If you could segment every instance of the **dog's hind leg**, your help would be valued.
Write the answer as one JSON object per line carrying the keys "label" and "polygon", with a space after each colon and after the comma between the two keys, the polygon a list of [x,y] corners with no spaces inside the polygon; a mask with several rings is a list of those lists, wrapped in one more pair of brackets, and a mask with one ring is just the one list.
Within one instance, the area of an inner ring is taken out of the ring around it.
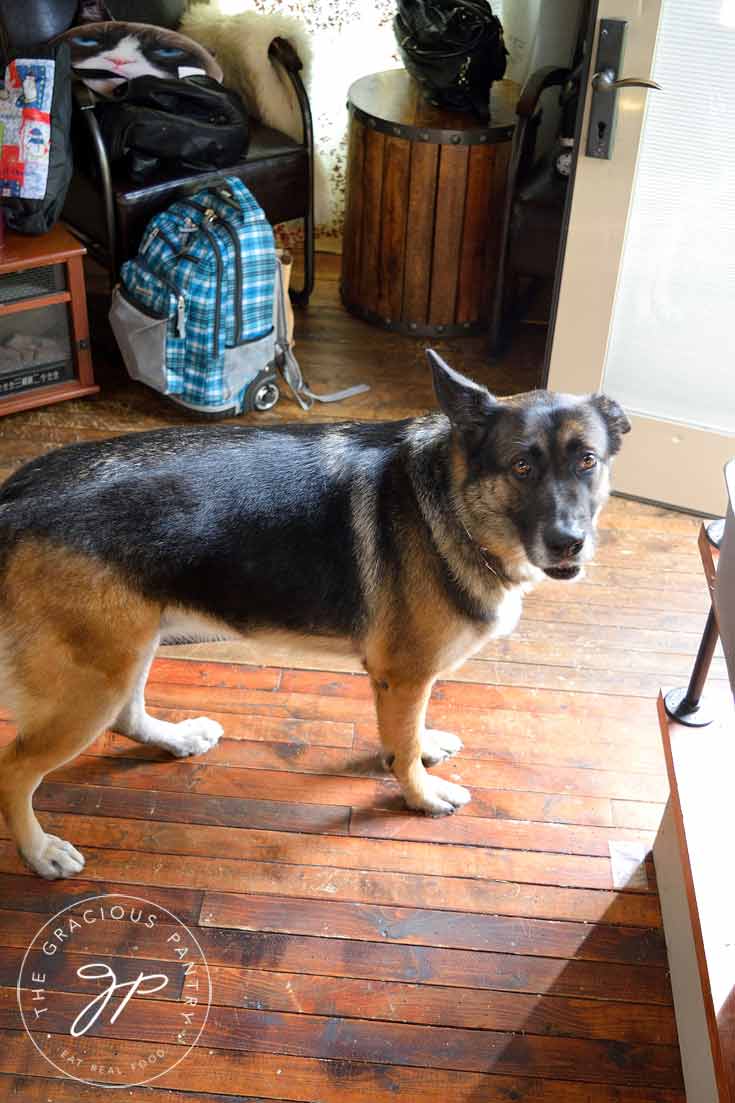
{"label": "dog's hind leg", "polygon": [[159,640],[158,635],[151,643],[139,668],[132,694],[112,725],[113,729],[140,743],[152,745],[163,749],[178,757],[182,757],[204,753],[217,743],[224,731],[220,724],[206,717],[191,718],[175,723],[161,720],[148,714],[146,710],[144,695],[147,679]]}
{"label": "dog's hind leg", "polygon": [[44,831],[32,808],[33,795],[47,773],[61,766],[83,751],[109,724],[121,695],[109,690],[105,692],[97,679],[76,676],[67,680],[61,692],[53,701],[40,699],[36,693],[21,711],[25,716],[15,742],[0,751],[0,807],[10,832],[23,859],[37,873],[46,878],[66,877],[79,872],[84,865],[84,858],[70,843]]}
{"label": "dog's hind leg", "polygon": [[434,815],[450,814],[470,800],[470,793],[463,787],[428,773],[423,762],[425,729],[424,722],[433,679],[402,681],[383,671],[377,674],[370,670],[375,699],[379,731],[385,755],[392,760],[392,769],[401,786],[408,807]]}
{"label": "dog's hind leg", "polygon": [[132,687],[139,662],[156,630],[159,612],[126,585],[115,572],[88,557],[30,542],[13,554],[2,583],[2,673],[19,732],[14,742],[0,751],[0,809],[22,857],[35,872],[52,879],[80,872],[85,860],[71,844],[45,832],[33,812],[32,797],[45,775],[82,752],[114,719]]}

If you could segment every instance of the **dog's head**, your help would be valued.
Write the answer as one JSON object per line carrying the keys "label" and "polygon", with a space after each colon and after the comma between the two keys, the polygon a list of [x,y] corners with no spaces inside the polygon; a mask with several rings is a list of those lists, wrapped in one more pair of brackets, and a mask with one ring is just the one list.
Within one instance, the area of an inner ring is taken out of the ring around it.
{"label": "dog's head", "polygon": [[458,490],[473,539],[507,560],[522,557],[554,579],[571,579],[578,575],[583,564],[593,553],[597,515],[608,496],[610,460],[621,448],[622,437],[631,427],[622,407],[603,394],[575,396],[540,390],[498,400],[488,390],[454,371],[430,350],[429,355],[437,398],[443,413],[449,418],[460,453]]}

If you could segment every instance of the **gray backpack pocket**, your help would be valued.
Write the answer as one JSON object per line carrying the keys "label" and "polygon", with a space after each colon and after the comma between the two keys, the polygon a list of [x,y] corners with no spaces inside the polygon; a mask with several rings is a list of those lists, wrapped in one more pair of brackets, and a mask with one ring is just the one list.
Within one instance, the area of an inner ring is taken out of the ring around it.
{"label": "gray backpack pocket", "polygon": [[127,370],[130,376],[164,394],[169,392],[166,368],[166,343],[169,318],[150,313],[133,304],[119,287],[114,288],[109,315],[109,319]]}

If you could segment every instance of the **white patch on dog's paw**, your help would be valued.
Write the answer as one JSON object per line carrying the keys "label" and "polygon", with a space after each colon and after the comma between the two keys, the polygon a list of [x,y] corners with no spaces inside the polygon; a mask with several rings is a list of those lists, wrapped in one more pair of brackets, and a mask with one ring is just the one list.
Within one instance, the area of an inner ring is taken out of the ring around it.
{"label": "white patch on dog's paw", "polygon": [[223,728],[219,723],[206,717],[199,717],[185,720],[171,726],[172,730],[164,743],[160,743],[176,757],[183,757],[205,753],[217,744],[223,733]]}
{"label": "white patch on dog's paw", "polygon": [[441,816],[451,814],[471,801],[471,794],[467,789],[454,783],[432,775],[428,775],[423,792],[410,797],[406,796],[406,803],[412,808],[433,816]]}
{"label": "white patch on dog's paw", "polygon": [[45,834],[40,847],[32,854],[23,854],[24,859],[34,872],[47,879],[56,879],[68,877],[78,873],[83,869],[85,862],[83,855],[70,843],[53,835]]}
{"label": "white patch on dog's paw", "polygon": [[459,752],[463,745],[459,737],[452,733],[436,729],[425,729],[422,738],[422,760],[425,766],[435,765]]}

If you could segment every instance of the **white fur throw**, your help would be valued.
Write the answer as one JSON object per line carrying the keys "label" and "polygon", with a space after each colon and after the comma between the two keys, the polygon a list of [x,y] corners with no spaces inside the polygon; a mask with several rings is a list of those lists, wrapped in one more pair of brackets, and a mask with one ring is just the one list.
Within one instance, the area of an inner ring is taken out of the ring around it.
{"label": "white fur throw", "polygon": [[[298,20],[286,16],[249,11],[233,15],[223,15],[216,1],[206,4],[195,4],[182,19],[180,31],[205,47],[215,56],[224,73],[224,84],[239,92],[253,116],[298,141],[303,141],[300,109],[290,79],[281,66],[271,62],[267,52],[274,37],[289,39],[304,65],[302,77],[308,89],[311,72],[311,46],[307,35]],[[330,187],[326,171],[315,150],[314,166],[315,184],[315,219],[317,224],[327,222],[331,214]]]}

